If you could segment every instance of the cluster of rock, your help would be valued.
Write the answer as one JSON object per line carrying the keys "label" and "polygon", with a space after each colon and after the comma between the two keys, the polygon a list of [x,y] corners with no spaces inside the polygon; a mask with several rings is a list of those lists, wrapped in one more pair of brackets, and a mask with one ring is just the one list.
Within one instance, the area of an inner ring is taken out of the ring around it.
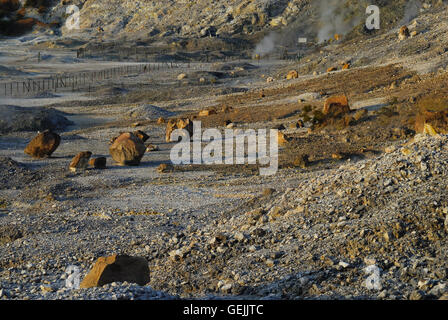
{"label": "cluster of rock", "polygon": [[[134,132],[123,132],[118,136],[111,139],[111,143],[109,150],[111,157],[119,164],[133,166],[139,165],[142,158],[147,150],[154,151],[159,149],[154,145],[145,146],[145,142],[150,138],[144,131],[138,130]],[[34,158],[39,159],[51,157],[60,144],[62,138],[58,134],[50,130],[38,133],[28,144],[25,148],[24,152]],[[70,171],[75,172],[86,170],[90,166],[96,169],[105,169],[107,160],[105,157],[96,157],[91,159],[92,152],[88,151],[81,151],[72,160],[69,166]]]}

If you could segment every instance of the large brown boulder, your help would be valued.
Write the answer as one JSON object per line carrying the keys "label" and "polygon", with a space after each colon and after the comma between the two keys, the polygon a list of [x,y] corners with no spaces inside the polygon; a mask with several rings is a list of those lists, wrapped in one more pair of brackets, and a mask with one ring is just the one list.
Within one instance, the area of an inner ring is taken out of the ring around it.
{"label": "large brown boulder", "polygon": [[58,148],[61,139],[59,135],[47,129],[46,131],[39,133],[36,137],[31,140],[24,150],[25,153],[35,158],[43,158],[50,157],[54,151]]}
{"label": "large brown boulder", "polygon": [[91,270],[86,276],[80,284],[80,288],[87,288],[103,286],[103,285],[115,282],[125,282],[134,283],[143,286],[150,282],[150,273],[147,260],[143,258],[124,255],[113,255],[106,257],[100,257],[95,263]]}
{"label": "large brown boulder", "polygon": [[418,133],[425,133],[425,124],[428,129],[429,124],[435,132],[439,134],[448,134],[448,110],[438,112],[424,111],[418,114],[416,118],[415,125],[415,131]]}
{"label": "large brown boulder", "polygon": [[186,130],[189,134],[191,139],[193,132],[193,122],[189,119],[180,119],[174,120],[176,119],[172,119],[167,123],[166,132],[166,142],[173,142],[171,139],[171,134],[174,130],[178,129],[182,130],[182,129]]}
{"label": "large brown boulder", "polygon": [[126,132],[117,137],[109,148],[109,152],[114,160],[121,165],[139,165],[142,158],[146,150],[146,147],[141,139],[132,133]]}
{"label": "large brown boulder", "polygon": [[333,96],[329,98],[325,101],[324,107],[322,113],[327,116],[336,116],[343,115],[350,112],[350,108],[349,106],[347,97],[344,95],[341,95],[337,96]]}

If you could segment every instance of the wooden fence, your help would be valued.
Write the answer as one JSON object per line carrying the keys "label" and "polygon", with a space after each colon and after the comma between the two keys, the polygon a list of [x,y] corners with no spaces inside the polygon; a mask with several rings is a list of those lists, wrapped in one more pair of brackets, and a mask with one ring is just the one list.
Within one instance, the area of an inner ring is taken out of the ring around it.
{"label": "wooden fence", "polygon": [[77,91],[82,89],[87,90],[102,85],[102,81],[112,79],[117,79],[123,76],[135,75],[147,73],[158,70],[178,68],[180,65],[176,63],[147,63],[143,64],[116,67],[103,70],[61,74],[56,74],[49,77],[28,79],[12,81],[0,83],[0,97],[24,97],[40,93],[47,92],[56,93],[62,91]]}

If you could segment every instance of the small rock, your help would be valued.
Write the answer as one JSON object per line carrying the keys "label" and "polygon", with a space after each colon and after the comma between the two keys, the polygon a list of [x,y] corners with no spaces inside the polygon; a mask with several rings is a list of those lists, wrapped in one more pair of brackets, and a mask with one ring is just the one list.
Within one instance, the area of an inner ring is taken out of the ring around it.
{"label": "small rock", "polygon": [[150,152],[159,151],[159,147],[155,145],[151,144],[147,144],[149,145],[146,145],[146,152]]}
{"label": "small rock", "polygon": [[173,165],[164,163],[158,166],[157,171],[160,173],[165,173],[174,171],[174,169]]}
{"label": "small rock", "polygon": [[298,77],[298,72],[296,70],[293,70],[289,71],[286,77],[287,80],[297,79]]}
{"label": "small rock", "polygon": [[293,164],[295,167],[299,167],[303,169],[304,169],[309,166],[310,163],[308,155],[304,154],[302,155],[298,155],[300,156],[296,157],[293,163]]}
{"label": "small rock", "polygon": [[220,292],[227,293],[231,290],[233,285],[230,283],[228,284],[226,284],[222,286],[220,290],[222,291]]}
{"label": "small rock", "polygon": [[138,131],[134,131],[133,134],[137,137],[144,142],[146,142],[149,138],[149,137],[146,133],[141,130],[136,130]]}
{"label": "small rock", "polygon": [[212,115],[217,114],[216,110],[212,109],[207,109],[209,110],[204,110],[200,111],[198,115],[200,116],[198,117],[203,117]]}
{"label": "small rock", "polygon": [[385,152],[388,153],[394,153],[392,152],[396,151],[396,146],[392,145],[393,146],[389,146],[385,148]]}
{"label": "small rock", "polygon": [[243,241],[245,239],[245,235],[241,232],[237,232],[234,236],[235,240],[239,241]]}
{"label": "small rock", "polygon": [[40,288],[43,293],[46,293],[53,292],[53,288],[50,286],[45,285],[41,285]]}
{"label": "small rock", "polygon": [[266,263],[267,266],[271,268],[272,267],[276,264],[275,263],[272,259],[267,259],[265,263]]}
{"label": "small rock", "polygon": [[424,292],[420,290],[417,290],[412,292],[409,298],[411,300],[422,300],[424,298],[425,294]]}
{"label": "small rock", "polygon": [[91,166],[95,168],[96,169],[105,169],[106,167],[107,160],[106,157],[96,157],[98,158],[94,158],[90,159],[89,164]]}
{"label": "small rock", "polygon": [[182,250],[178,249],[177,250],[173,250],[169,252],[170,259],[173,261],[177,261],[183,258],[184,256],[184,252]]}
{"label": "small rock", "polygon": [[91,157],[92,153],[89,151],[84,151],[86,152],[81,152],[76,155],[72,160],[69,166],[70,171],[74,172],[86,170],[88,166],[90,157]]}
{"label": "small rock", "polygon": [[399,35],[399,41],[401,41],[405,40],[410,37],[410,33],[408,28],[407,26],[403,26],[400,28]]}
{"label": "small rock", "polygon": [[405,156],[409,156],[412,152],[410,149],[406,148],[402,148],[401,151],[401,153]]}
{"label": "small rock", "polygon": [[265,188],[263,191],[263,196],[269,196],[275,193],[275,189],[271,188]]}

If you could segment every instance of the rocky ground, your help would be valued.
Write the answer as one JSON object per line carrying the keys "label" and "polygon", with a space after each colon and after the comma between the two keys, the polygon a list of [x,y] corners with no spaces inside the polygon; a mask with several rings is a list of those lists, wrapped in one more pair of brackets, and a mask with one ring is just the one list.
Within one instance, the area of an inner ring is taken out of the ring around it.
{"label": "rocky ground", "polygon": [[[0,299],[168,299],[191,298],[280,299],[448,299],[447,252],[448,212],[447,190],[448,138],[446,134],[430,135],[416,133],[415,116],[424,110],[437,111],[446,110],[448,104],[447,39],[447,5],[440,2],[432,7],[426,6],[418,17],[409,21],[410,30],[418,32],[404,41],[398,42],[398,26],[376,35],[354,36],[342,42],[326,42],[310,51],[298,62],[275,59],[248,60],[245,50],[233,61],[179,63],[179,67],[100,82],[91,91],[46,93],[38,97],[1,97],[0,164]],[[280,146],[279,171],[274,176],[260,176],[258,165],[175,165],[173,172],[159,173],[158,165],[170,162],[170,151],[174,144],[165,142],[165,124],[156,123],[159,117],[169,118],[186,117],[201,121],[203,128],[216,128],[223,131],[230,122],[234,129],[278,128],[288,140]],[[96,70],[126,64],[119,61],[98,61],[87,58],[74,59],[75,50],[89,43],[88,35],[83,41],[47,34],[4,40],[0,45],[1,77],[19,79],[25,74],[31,77],[57,72]],[[77,266],[83,279],[98,257],[124,253],[145,258],[149,263],[150,281],[146,286],[118,282],[91,289],[73,289],[66,286],[68,266]],[[158,150],[146,152],[138,167],[116,165],[109,154],[109,141],[119,132],[143,130]],[[37,132],[51,127],[61,135],[61,144],[50,158],[35,160],[22,151]],[[344,94],[348,97],[352,118],[348,124],[321,121],[321,111],[327,97]],[[107,168],[73,172],[67,167],[77,152],[88,151],[107,158]],[[240,10],[242,15],[251,8],[270,8],[272,17],[289,17],[287,10],[280,14],[266,1],[256,1],[246,7],[243,0]],[[85,1],[83,11],[106,20],[92,1]],[[142,20],[133,17],[122,29],[134,32]],[[297,70],[300,77],[290,80],[284,79],[289,70]],[[123,8],[132,12],[137,2],[123,2]],[[39,64],[35,59],[37,51],[49,59]],[[199,117],[198,112],[214,109],[216,114]],[[340,70],[341,62],[350,62],[350,69]],[[332,65],[339,68],[334,72],[326,72]],[[295,6],[279,1],[293,11]]]}

